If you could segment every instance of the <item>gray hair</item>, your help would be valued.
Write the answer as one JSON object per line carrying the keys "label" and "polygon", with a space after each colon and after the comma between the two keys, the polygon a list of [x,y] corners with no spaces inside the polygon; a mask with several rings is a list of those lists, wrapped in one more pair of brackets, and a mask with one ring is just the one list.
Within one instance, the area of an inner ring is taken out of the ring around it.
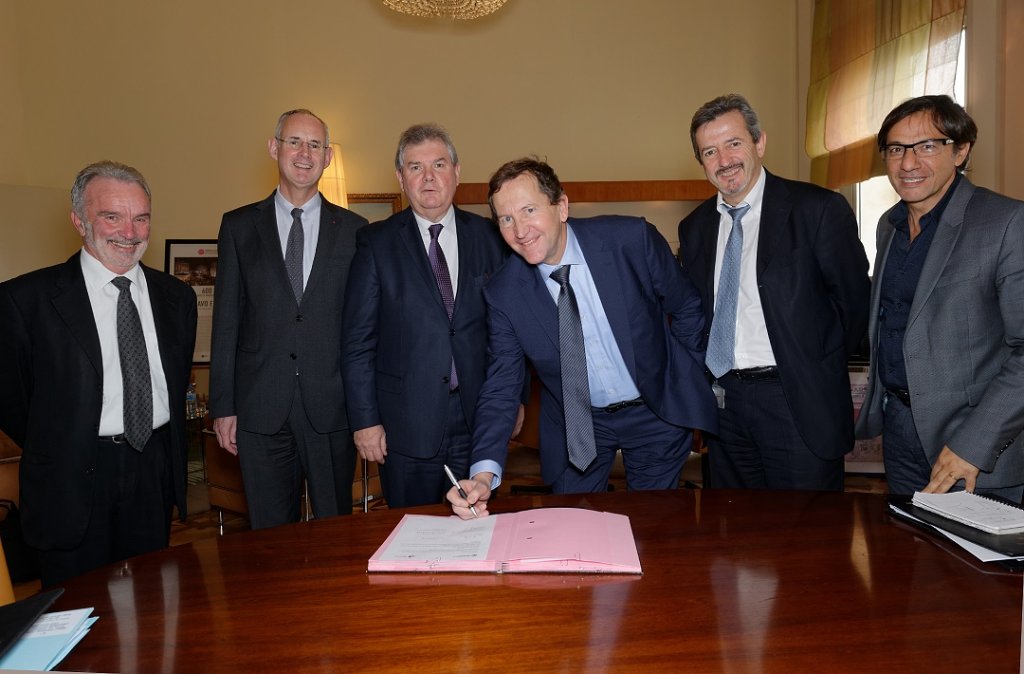
{"label": "gray hair", "polygon": [[417,145],[432,140],[444,142],[453,165],[459,165],[458,155],[450,136],[443,127],[435,123],[424,123],[411,126],[401,134],[395,157],[395,169],[401,171],[404,161],[404,153],[406,148],[411,145]]}
{"label": "gray hair", "polygon": [[85,205],[85,191],[88,184],[95,178],[110,178],[121,182],[136,183],[142,188],[147,197],[151,201],[151,192],[147,182],[142,174],[136,168],[117,162],[106,160],[88,165],[78,173],[71,189],[71,200],[73,212],[83,221],[87,221]]}
{"label": "gray hair", "polygon": [[696,139],[697,130],[705,124],[731,111],[737,111],[742,114],[747,130],[755,144],[760,140],[761,134],[758,117],[746,99],[741,95],[733,93],[720,96],[703,104],[695,113],[690,124],[690,135],[695,157],[702,163]]}
{"label": "gray hair", "polygon": [[308,115],[319,121],[323,127],[325,136],[325,145],[330,146],[330,138],[328,126],[320,117],[308,109],[299,108],[287,111],[281,114],[276,125],[274,135],[275,139],[281,137],[281,133],[286,119],[293,115],[300,114]]}

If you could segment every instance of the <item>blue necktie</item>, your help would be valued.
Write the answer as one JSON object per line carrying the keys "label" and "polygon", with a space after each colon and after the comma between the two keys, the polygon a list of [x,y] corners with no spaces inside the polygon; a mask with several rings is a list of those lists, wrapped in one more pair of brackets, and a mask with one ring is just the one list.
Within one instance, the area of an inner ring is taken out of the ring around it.
{"label": "blue necktie", "polygon": [[733,368],[735,345],[735,336],[743,242],[742,218],[750,209],[750,205],[743,205],[739,207],[727,209],[732,219],[732,228],[724,251],[715,308],[706,356],[706,366],[717,379]]}
{"label": "blue necktie", "polygon": [[596,445],[594,435],[586,356],[581,320],[576,299],[569,281],[570,265],[563,265],[550,273],[550,277],[560,285],[558,302],[560,361],[564,420],[569,462],[582,472],[596,459]]}

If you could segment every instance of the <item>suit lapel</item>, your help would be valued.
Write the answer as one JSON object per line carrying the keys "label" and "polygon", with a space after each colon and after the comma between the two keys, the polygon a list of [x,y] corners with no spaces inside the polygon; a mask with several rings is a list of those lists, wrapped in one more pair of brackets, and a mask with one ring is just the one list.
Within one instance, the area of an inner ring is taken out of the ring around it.
{"label": "suit lapel", "polygon": [[[405,210],[399,236],[409,260],[413,267],[421,277],[421,281],[441,311],[447,313],[437,283],[430,265],[428,255],[411,207]],[[460,259],[463,252],[460,247]],[[462,274],[460,274],[460,284],[462,279]],[[459,243],[461,247],[461,238]]]}
{"label": "suit lapel", "polygon": [[789,192],[785,185],[762,167],[766,174],[766,182],[762,202],[759,230],[756,268],[759,278],[773,258],[783,231],[785,223],[788,222],[792,207]]}
{"label": "suit lapel", "polygon": [[81,268],[80,252],[69,259],[65,264],[55,286],[55,291],[51,299],[53,306],[75,339],[79,343],[96,372],[102,377],[103,367],[98,332]]}
{"label": "suit lapel", "polygon": [[[328,261],[334,249],[339,232],[339,228],[335,207],[321,195],[320,223],[316,249],[310,275],[306,283],[303,296],[310,292],[319,284],[326,273],[329,265]],[[285,277],[287,280],[287,272],[285,268]]]}
{"label": "suit lapel", "polygon": [[140,265],[146,278],[160,355],[166,381],[169,388],[173,386],[175,369],[177,361],[175,347],[178,334],[174,319],[179,310],[175,298],[167,293],[162,283],[163,279],[158,278],[159,272]]}
{"label": "suit lapel", "polygon": [[277,278],[289,296],[294,298],[294,294],[287,274],[278,231],[275,199],[276,191],[269,198],[260,203],[256,207],[257,212],[255,226],[263,249],[268,271]]}
{"label": "suit lapel", "polygon": [[908,318],[907,327],[908,331],[922,311],[943,271],[952,252],[962,232],[962,225],[967,204],[974,192],[974,186],[961,176],[960,183],[945,209],[939,222],[935,224],[936,230],[925,260],[914,296],[914,300]]}
{"label": "suit lapel", "polygon": [[517,256],[513,259],[518,263],[518,286],[522,293],[521,299],[510,298],[513,302],[525,304],[534,315],[543,332],[547,335],[557,353],[559,346],[557,306],[546,286],[537,267],[529,264]]}

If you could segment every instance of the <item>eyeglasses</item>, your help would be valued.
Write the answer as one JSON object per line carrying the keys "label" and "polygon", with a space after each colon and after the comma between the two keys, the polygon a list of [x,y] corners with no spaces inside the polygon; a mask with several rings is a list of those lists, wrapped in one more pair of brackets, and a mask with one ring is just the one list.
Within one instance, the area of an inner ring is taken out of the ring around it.
{"label": "eyeglasses", "polygon": [[311,140],[305,141],[298,138],[290,138],[286,139],[278,137],[274,137],[278,142],[284,144],[290,149],[296,151],[300,150],[305,143],[311,153],[318,153],[323,151],[325,147],[324,144],[316,140]]}
{"label": "eyeglasses", "polygon": [[902,159],[905,155],[906,150],[913,150],[916,156],[921,157],[930,157],[938,155],[945,146],[956,142],[948,138],[936,138],[934,139],[928,139],[909,144],[892,143],[884,145],[882,149],[882,153],[886,160],[897,160]]}

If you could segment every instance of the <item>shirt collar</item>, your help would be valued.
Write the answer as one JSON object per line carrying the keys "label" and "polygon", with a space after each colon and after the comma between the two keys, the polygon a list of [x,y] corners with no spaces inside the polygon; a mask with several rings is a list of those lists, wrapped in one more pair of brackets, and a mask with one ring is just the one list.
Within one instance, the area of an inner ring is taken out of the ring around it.
{"label": "shirt collar", "polygon": [[321,198],[320,192],[315,193],[306,203],[298,206],[291,204],[282,194],[279,186],[275,193],[275,201],[278,209],[290,215],[291,210],[297,207],[302,209],[304,214],[316,205],[318,205]]}
{"label": "shirt collar", "polygon": [[569,223],[567,223],[566,246],[560,261],[556,264],[552,265],[542,262],[537,264],[537,268],[545,279],[549,277],[550,273],[560,266],[569,265],[585,265],[586,261],[580,248],[572,227]]}
{"label": "shirt collar", "polygon": [[[953,180],[946,192],[934,208],[921,218],[919,224],[922,231],[940,220],[962,177],[961,172],[956,172]],[[892,209],[888,218],[891,225],[902,232],[909,232],[909,210],[905,201],[901,200]]]}
{"label": "shirt collar", "polygon": [[438,221],[432,221],[420,216],[414,209],[412,212],[416,222],[422,234],[429,237],[429,227],[433,224],[442,224],[444,229],[442,231],[446,230],[454,234],[456,233],[456,222],[454,212],[454,208],[451,204],[444,215]]}
{"label": "shirt collar", "polygon": [[136,287],[141,287],[140,277],[142,273],[139,264],[135,265],[124,274],[118,274],[108,269],[96,258],[83,248],[80,255],[81,267],[86,284],[96,289],[101,289],[115,278],[121,276],[128,278]]}

